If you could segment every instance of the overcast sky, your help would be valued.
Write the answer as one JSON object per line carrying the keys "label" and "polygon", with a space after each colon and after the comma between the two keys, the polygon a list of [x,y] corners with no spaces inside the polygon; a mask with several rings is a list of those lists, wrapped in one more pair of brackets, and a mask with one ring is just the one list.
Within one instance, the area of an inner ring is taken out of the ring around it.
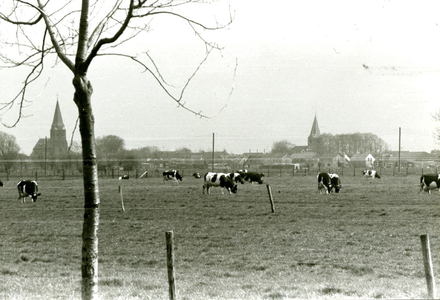
{"label": "overcast sky", "polygon": [[[219,43],[223,50],[212,54],[187,89],[184,100],[188,107],[207,115],[217,115],[210,119],[200,118],[181,108],[162,91],[155,80],[138,65],[129,59],[104,57],[96,59],[88,75],[94,88],[93,103],[96,136],[116,135],[124,139],[128,149],[146,146],[157,146],[161,149],[170,150],[186,147],[194,151],[211,149],[213,132],[216,136],[216,150],[240,153],[251,151],[268,152],[275,141],[285,140],[297,145],[305,145],[316,113],[322,133],[338,134],[359,132],[375,134],[386,141],[392,150],[398,150],[399,126],[402,131],[402,150],[419,151],[430,151],[439,147],[433,136],[434,128],[440,125],[433,120],[432,114],[440,108],[440,15],[440,1],[303,1],[281,0],[277,2],[230,0],[230,8],[236,18],[227,29],[207,35],[208,39]],[[24,154],[30,154],[37,140],[49,135],[57,98],[60,105],[69,140],[77,118],[77,110],[73,100],[72,76],[61,63],[57,65],[48,64],[39,84],[33,86],[28,95],[29,100],[24,113],[31,116],[24,119],[12,130],[1,126],[0,130],[15,135]],[[152,33],[136,41],[137,53],[148,50],[168,82],[181,87],[203,57],[204,47],[183,21],[173,22],[170,18],[156,19],[151,23]],[[0,70],[1,103],[8,100],[23,80],[19,73],[9,70]],[[216,10],[217,20],[222,21],[228,18],[228,7]],[[4,123],[12,122],[14,112],[1,116]],[[74,139],[79,141],[79,134],[76,130]],[[202,9],[197,14],[206,16]],[[3,43],[0,51],[6,50]]]}

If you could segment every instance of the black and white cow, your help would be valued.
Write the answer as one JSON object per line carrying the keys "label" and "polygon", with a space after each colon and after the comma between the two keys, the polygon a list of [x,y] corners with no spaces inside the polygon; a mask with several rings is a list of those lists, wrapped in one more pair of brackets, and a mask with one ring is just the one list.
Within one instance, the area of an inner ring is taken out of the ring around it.
{"label": "black and white cow", "polygon": [[364,170],[363,173],[363,177],[364,175],[367,179],[367,177],[378,178],[380,179],[381,178],[377,172],[376,170]]}
{"label": "black and white cow", "polygon": [[325,194],[331,193],[332,186],[331,179],[331,178],[329,174],[325,172],[324,172],[317,174],[318,186],[318,191],[320,194],[327,193]]}
{"label": "black and white cow", "polygon": [[129,175],[123,175],[119,177],[119,180],[129,180]]}
{"label": "black and white cow", "polygon": [[182,181],[182,177],[177,170],[168,170],[163,172],[163,181],[172,180],[174,180],[176,184],[178,184],[178,180]]}
{"label": "black and white cow", "polygon": [[239,183],[244,184],[244,175],[243,177],[242,173],[238,172],[233,172],[235,173],[228,173],[228,176],[236,183],[241,182]]}
{"label": "black and white cow", "polygon": [[259,184],[263,184],[263,182],[262,178],[264,175],[264,173],[252,172],[250,172],[246,170],[238,170],[239,174],[240,174],[244,181],[248,181],[252,183],[255,182],[256,182]]}
{"label": "black and white cow", "polygon": [[341,181],[338,174],[334,173],[330,173],[329,176],[330,176],[331,186],[331,192],[334,187],[335,193],[339,193],[339,192],[341,188]]}
{"label": "black and white cow", "polygon": [[0,179],[0,187],[3,187],[3,183]]}
{"label": "black and white cow", "polygon": [[197,179],[200,178],[201,178],[201,177],[200,173],[196,172],[198,173],[193,173],[192,176]]}
{"label": "black and white cow", "polygon": [[38,193],[38,185],[36,181],[26,180],[21,180],[17,185],[18,193],[19,195],[18,200],[22,199],[23,204],[25,201],[25,197],[29,196],[32,200],[32,202],[36,202],[37,201],[37,197],[41,195],[41,193]]}
{"label": "black and white cow", "polygon": [[221,187],[221,191],[223,195],[224,193],[223,189],[226,188],[230,194],[235,193],[237,193],[237,186],[233,180],[230,176],[230,174],[224,173],[219,173],[209,172],[204,175],[203,195],[205,192],[205,187],[206,189],[208,194],[210,194],[211,187]]}
{"label": "black and white cow", "polygon": [[440,193],[440,174],[425,174],[427,175],[422,175],[420,179],[420,189],[419,194],[422,190],[431,194],[431,190],[438,189]]}

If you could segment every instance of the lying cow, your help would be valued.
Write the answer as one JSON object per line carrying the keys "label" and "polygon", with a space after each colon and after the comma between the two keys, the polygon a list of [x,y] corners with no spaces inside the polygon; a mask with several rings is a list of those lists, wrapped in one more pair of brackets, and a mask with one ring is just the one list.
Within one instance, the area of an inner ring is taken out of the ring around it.
{"label": "lying cow", "polygon": [[330,173],[329,176],[330,176],[331,188],[330,193],[334,187],[335,193],[339,193],[339,192],[341,188],[341,181],[338,174],[334,173]]}
{"label": "lying cow", "polygon": [[420,187],[419,194],[422,190],[431,194],[431,190],[438,189],[440,193],[440,174],[425,174],[427,175],[422,175],[420,179]]}
{"label": "lying cow", "polygon": [[129,180],[129,175],[123,175],[119,177],[119,180]]}
{"label": "lying cow", "polygon": [[363,177],[364,175],[367,179],[367,177],[378,178],[380,179],[381,178],[377,172],[376,170],[364,170],[363,173]]}
{"label": "lying cow", "polygon": [[205,192],[205,187],[206,189],[208,194],[210,194],[211,187],[221,187],[221,191],[223,195],[224,193],[224,188],[226,188],[230,194],[235,193],[237,193],[237,186],[234,182],[230,175],[231,174],[221,173],[207,172],[204,176],[203,195]]}
{"label": "lying cow", "polygon": [[250,172],[249,172],[246,170],[242,171],[241,169],[239,172],[241,175],[244,181],[248,181],[252,183],[255,182],[256,182],[259,184],[263,184],[263,182],[262,178],[264,175],[264,173]]}
{"label": "lying cow", "polygon": [[177,170],[168,170],[163,172],[163,181],[172,180],[174,180],[175,183],[178,184],[178,180],[182,181],[182,177]]}
{"label": "lying cow", "polygon": [[17,185],[18,193],[19,195],[18,200],[22,199],[23,204],[25,201],[25,197],[29,196],[32,200],[32,202],[36,202],[37,201],[37,197],[41,195],[41,193],[38,193],[38,185],[36,181],[26,180],[21,180]]}
{"label": "lying cow", "polygon": [[318,191],[320,194],[327,193],[325,194],[331,193],[332,186],[331,179],[331,178],[329,174],[325,172],[324,172],[317,174],[318,186]]}
{"label": "lying cow", "polygon": [[197,179],[200,178],[201,178],[201,177],[200,173],[196,172],[198,173],[193,173],[192,176]]}

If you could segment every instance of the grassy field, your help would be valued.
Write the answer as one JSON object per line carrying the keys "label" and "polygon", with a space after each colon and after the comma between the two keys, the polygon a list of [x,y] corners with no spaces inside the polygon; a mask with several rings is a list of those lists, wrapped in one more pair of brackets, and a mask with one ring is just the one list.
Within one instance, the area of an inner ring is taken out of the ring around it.
{"label": "grassy field", "polygon": [[[265,183],[270,184],[275,204],[275,213],[271,212],[266,185],[240,185],[237,195],[221,194],[219,189],[213,188],[211,195],[202,195],[202,180],[187,177],[176,187],[172,182],[162,183],[161,178],[133,179],[121,182],[126,212],[122,212],[117,178],[100,180],[101,211],[99,235],[99,289],[102,299],[169,299],[167,278],[165,232],[170,230],[174,231],[175,247],[176,288],[179,299],[268,299],[415,298],[427,297],[420,240],[420,234],[429,234],[435,274],[440,272],[440,224],[439,195],[418,194],[418,175],[403,177],[386,177],[374,180],[350,176],[341,177],[343,186],[340,194],[318,195],[315,176],[278,176],[265,178]],[[81,236],[83,215],[83,194],[81,180],[39,180],[41,196],[36,203],[19,203],[15,186],[18,179],[7,182],[0,192],[0,251],[0,299],[80,299]]]}

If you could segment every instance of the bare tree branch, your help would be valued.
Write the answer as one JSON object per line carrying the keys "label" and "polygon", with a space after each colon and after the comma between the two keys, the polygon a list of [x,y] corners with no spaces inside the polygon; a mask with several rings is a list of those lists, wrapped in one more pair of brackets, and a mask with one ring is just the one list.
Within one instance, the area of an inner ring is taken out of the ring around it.
{"label": "bare tree branch", "polygon": [[58,56],[71,71],[73,72],[75,71],[75,67],[73,63],[66,55],[62,50],[55,36],[52,25],[48,17],[44,11],[44,4],[43,6],[40,0],[38,0],[38,3],[40,11],[43,17],[44,21],[46,25],[46,29],[51,39],[52,44],[56,51]]}
{"label": "bare tree branch", "polygon": [[115,13],[119,7],[122,2],[122,0],[118,0],[110,11],[98,24],[93,31],[89,38],[87,48],[91,47],[91,45],[94,45],[94,40],[95,40],[102,34],[104,26],[108,21]]}
{"label": "bare tree branch", "polygon": [[114,42],[123,34],[127,27],[132,17],[133,10],[134,6],[134,0],[130,0],[130,3],[129,10],[123,23],[119,30],[115,33],[113,37],[109,38],[104,38],[98,41],[96,45],[92,50],[87,58],[83,64],[83,69],[87,71],[88,67],[93,59],[97,54],[101,47],[106,44],[110,44]]}
{"label": "bare tree branch", "polygon": [[[22,114],[23,106],[25,99],[27,88],[31,83],[37,80],[40,76],[44,68],[44,64],[43,63],[45,55],[44,47],[41,52],[41,56],[40,60],[32,69],[27,75],[22,88],[16,96],[9,102],[3,105],[0,109],[6,111],[10,110],[17,99],[20,99],[19,109],[19,113],[17,118],[15,122],[11,125],[4,124],[2,120],[1,122],[4,126],[10,128],[15,127],[24,115]],[[42,45],[46,44],[45,43],[46,37],[46,30],[43,37],[43,41]]]}
{"label": "bare tree branch", "polygon": [[148,57],[150,58],[158,73],[157,75],[146,65],[136,57],[124,54],[118,53],[110,53],[100,54],[97,56],[119,56],[129,58],[145,68],[145,71],[149,72],[158,83],[168,96],[176,102],[178,106],[194,114],[199,117],[208,119],[213,118],[220,114],[227,106],[234,90],[236,73],[238,67],[238,63],[237,59],[234,69],[233,83],[229,94],[228,99],[224,106],[214,115],[206,115],[201,112],[203,111],[197,111],[188,107],[184,102],[182,102],[184,94],[189,84],[198,72],[201,67],[206,61],[212,50],[212,48],[205,56],[203,60],[199,64],[195,70],[192,74],[188,79],[182,88],[178,97],[176,97],[169,91],[165,85],[166,83],[163,79],[154,62],[149,55]]}
{"label": "bare tree branch", "polygon": [[[11,19],[7,16],[0,12],[0,19],[2,19],[7,22],[16,25],[29,25],[31,26],[37,24],[42,18],[43,17],[38,7],[35,6],[25,1],[16,1],[27,5],[36,9],[39,13],[35,20],[23,21],[15,21]],[[13,11],[14,14],[15,10],[15,8]]]}

